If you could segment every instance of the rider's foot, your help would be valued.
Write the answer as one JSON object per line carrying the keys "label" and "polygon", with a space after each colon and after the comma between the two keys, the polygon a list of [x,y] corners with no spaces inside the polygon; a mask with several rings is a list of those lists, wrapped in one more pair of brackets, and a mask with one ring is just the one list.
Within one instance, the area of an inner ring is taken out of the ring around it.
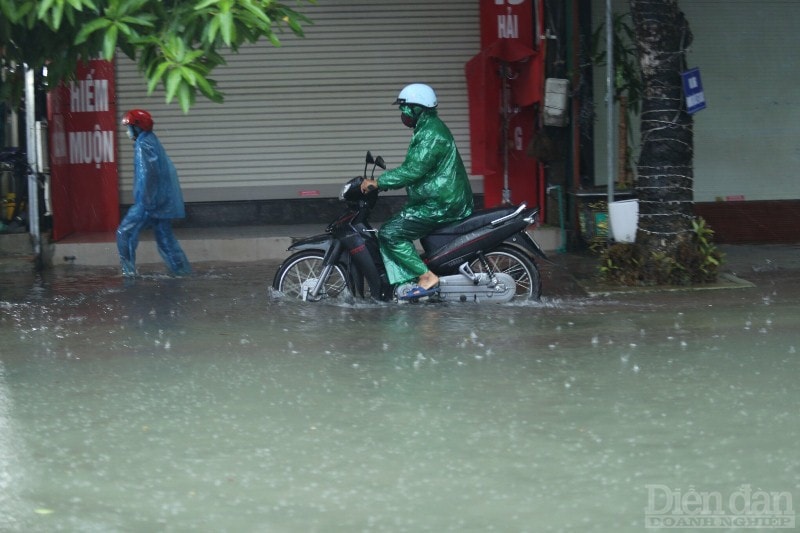
{"label": "rider's foot", "polygon": [[418,285],[424,289],[430,289],[437,286],[439,283],[439,277],[430,271],[428,271],[421,275],[418,280]]}

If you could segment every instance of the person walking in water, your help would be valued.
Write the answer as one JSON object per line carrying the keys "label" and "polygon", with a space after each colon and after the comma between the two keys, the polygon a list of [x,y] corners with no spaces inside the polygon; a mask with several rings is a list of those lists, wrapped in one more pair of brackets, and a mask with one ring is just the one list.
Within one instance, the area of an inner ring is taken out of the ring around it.
{"label": "person walking in water", "polygon": [[132,109],[123,115],[122,124],[127,127],[127,135],[134,143],[134,175],[133,190],[134,202],[117,229],[116,236],[123,276],[136,276],[136,250],[138,246],[140,231],[152,227],[159,253],[173,274],[180,276],[191,274],[191,265],[172,231],[172,219],[185,218],[185,207],[176,169],[153,130],[154,121],[150,113],[141,109]]}

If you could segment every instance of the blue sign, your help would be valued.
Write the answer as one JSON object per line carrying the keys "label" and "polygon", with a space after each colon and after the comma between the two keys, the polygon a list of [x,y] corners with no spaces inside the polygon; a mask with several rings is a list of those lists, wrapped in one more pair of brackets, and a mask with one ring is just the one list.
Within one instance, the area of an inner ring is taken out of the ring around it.
{"label": "blue sign", "polygon": [[681,74],[688,113],[691,114],[706,108],[706,104],[701,80],[699,68],[693,68]]}

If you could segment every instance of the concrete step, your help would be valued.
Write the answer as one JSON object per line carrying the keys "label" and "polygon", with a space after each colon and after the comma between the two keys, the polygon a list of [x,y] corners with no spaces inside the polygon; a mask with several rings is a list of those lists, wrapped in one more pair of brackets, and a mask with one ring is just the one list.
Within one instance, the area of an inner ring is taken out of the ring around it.
{"label": "concrete step", "polygon": [[26,233],[0,233],[0,256],[11,255],[27,255],[33,253],[33,249],[30,236]]}
{"label": "concrete step", "polygon": [[10,272],[29,271],[34,268],[36,258],[34,252],[30,236],[26,233],[0,233],[0,274]]}
{"label": "concrete step", "polygon": [[[275,225],[271,226],[248,226],[205,228],[175,228],[175,233],[190,262],[246,262],[284,259],[288,254],[287,249],[294,240],[324,232],[324,227],[320,225]],[[114,232],[102,233],[85,233],[72,235],[58,242],[43,245],[45,264],[52,265],[71,264],[93,266],[117,266],[119,261]],[[162,263],[150,230],[141,234],[137,255],[137,264]],[[561,233],[559,228],[541,227],[530,232],[546,252],[553,252],[561,247]]]}

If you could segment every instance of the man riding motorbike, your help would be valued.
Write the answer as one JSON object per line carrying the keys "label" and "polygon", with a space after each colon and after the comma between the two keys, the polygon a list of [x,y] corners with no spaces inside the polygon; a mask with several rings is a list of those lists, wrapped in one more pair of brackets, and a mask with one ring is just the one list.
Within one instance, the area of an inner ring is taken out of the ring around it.
{"label": "man riding motorbike", "polygon": [[403,88],[394,103],[399,106],[402,123],[413,131],[405,159],[401,166],[383,173],[378,179],[364,179],[361,187],[364,192],[376,187],[382,190],[406,188],[408,199],[404,207],[381,226],[379,233],[380,249],[390,283],[397,286],[416,280],[415,285],[397,297],[408,300],[436,294],[440,278],[428,269],[416,251],[414,241],[428,234],[436,228],[468,217],[473,211],[473,195],[466,170],[450,130],[437,115],[437,96],[430,86],[415,82]]}

